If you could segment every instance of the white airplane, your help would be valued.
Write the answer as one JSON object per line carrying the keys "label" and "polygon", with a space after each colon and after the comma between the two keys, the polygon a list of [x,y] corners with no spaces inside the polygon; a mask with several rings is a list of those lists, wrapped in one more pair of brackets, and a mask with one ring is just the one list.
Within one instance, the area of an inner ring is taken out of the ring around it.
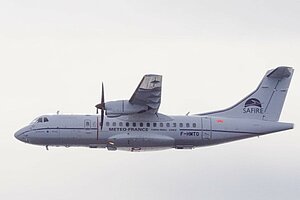
{"label": "white airplane", "polygon": [[[289,67],[279,67],[267,72],[257,89],[239,102],[228,109],[207,113],[188,116],[170,116],[158,113],[161,99],[162,76],[158,75],[145,75],[132,96],[129,100],[124,100],[104,102],[104,89],[102,83],[102,92],[101,103],[96,105],[97,111],[97,115],[44,115],[37,118],[30,124],[15,133],[17,139],[26,143],[47,146],[63,146],[67,147],[74,146],[81,146],[93,148],[106,148],[109,150],[124,150],[135,151],[158,150],[174,148],[177,149],[191,149],[197,147],[220,144],[233,141],[267,134],[284,130],[293,129],[293,123],[288,123],[278,122],[294,70]],[[98,116],[98,109],[102,111]]]}

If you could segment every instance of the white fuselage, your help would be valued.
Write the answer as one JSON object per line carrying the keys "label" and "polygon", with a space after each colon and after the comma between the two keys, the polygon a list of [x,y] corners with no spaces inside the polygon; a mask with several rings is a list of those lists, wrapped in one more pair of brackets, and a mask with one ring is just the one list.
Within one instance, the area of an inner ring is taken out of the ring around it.
{"label": "white fuselage", "polygon": [[147,115],[141,114],[132,116],[125,116],[114,118],[105,117],[102,130],[100,124],[100,115],[45,115],[38,118],[32,123],[19,131],[15,134],[16,138],[24,142],[32,144],[48,146],[84,146],[92,148],[106,148],[109,150],[128,150],[132,151],[149,150],[156,150],[172,148],[181,149],[190,149],[196,147],[218,144],[232,141],[261,135],[293,128],[293,124],[256,120],[199,116],[195,115],[191,116],[168,116],[160,114],[154,115]]}

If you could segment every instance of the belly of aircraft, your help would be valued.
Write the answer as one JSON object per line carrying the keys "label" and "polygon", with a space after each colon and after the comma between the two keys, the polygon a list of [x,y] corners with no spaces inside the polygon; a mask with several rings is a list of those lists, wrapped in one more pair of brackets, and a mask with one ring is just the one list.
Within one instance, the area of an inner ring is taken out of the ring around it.
{"label": "belly of aircraft", "polygon": [[[258,135],[245,133],[231,132],[213,132],[197,131],[165,133],[154,133],[146,132],[148,133],[134,132],[113,134],[109,132],[101,132],[98,141],[96,137],[96,131],[75,132],[69,131],[62,131],[58,134],[56,130],[55,134],[60,136],[52,139],[54,140],[49,140],[49,137],[46,137],[47,134],[43,133],[43,137],[38,138],[30,143],[34,144],[54,146],[85,146],[93,148],[106,148],[109,150],[117,150],[140,151],[150,151],[174,148],[179,149],[191,149],[197,147],[219,144],[247,138],[256,136]],[[53,130],[49,133],[54,134]]]}

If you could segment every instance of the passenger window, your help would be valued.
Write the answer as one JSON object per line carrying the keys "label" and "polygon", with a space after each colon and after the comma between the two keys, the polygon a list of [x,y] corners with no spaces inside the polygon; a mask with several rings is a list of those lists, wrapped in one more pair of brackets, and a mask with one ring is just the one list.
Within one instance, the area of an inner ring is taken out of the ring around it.
{"label": "passenger window", "polygon": [[176,123],[173,123],[173,127],[176,127]]}
{"label": "passenger window", "polygon": [[126,127],[129,127],[129,122],[126,122]]}
{"label": "passenger window", "polygon": [[113,121],[112,126],[116,126],[116,122],[114,122]]}
{"label": "passenger window", "polygon": [[148,126],[146,127],[150,127],[150,123],[145,124]]}
{"label": "passenger window", "polygon": [[106,126],[110,126],[110,123],[108,122],[106,122]]}
{"label": "passenger window", "polygon": [[183,123],[181,123],[180,122],[179,127],[183,127]]}
{"label": "passenger window", "polygon": [[143,123],[140,123],[140,127],[143,127]]}
{"label": "passenger window", "polygon": [[41,118],[40,118],[38,119],[38,123],[40,123],[44,120]]}
{"label": "passenger window", "polygon": [[153,127],[156,127],[158,125],[155,123],[153,123]]}
{"label": "passenger window", "polygon": [[163,123],[160,123],[160,127],[163,127]]}
{"label": "passenger window", "polygon": [[133,123],[133,127],[136,127],[136,123]]}
{"label": "passenger window", "polygon": [[123,123],[121,122],[119,122],[119,126],[122,127],[123,125]]}
{"label": "passenger window", "polygon": [[170,127],[170,123],[166,123],[166,126],[169,127]]}
{"label": "passenger window", "polygon": [[189,128],[190,126],[190,124],[188,123],[186,123],[186,127]]}
{"label": "passenger window", "polygon": [[48,118],[45,117],[44,120],[44,122],[48,122],[49,121]]}
{"label": "passenger window", "polygon": [[193,128],[196,128],[196,123],[193,123]]}

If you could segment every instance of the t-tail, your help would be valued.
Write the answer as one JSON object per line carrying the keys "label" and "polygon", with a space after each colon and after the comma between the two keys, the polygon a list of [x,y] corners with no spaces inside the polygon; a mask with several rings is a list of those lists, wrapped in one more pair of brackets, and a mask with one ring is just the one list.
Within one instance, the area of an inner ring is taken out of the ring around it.
{"label": "t-tail", "polygon": [[293,75],[294,69],[290,67],[278,67],[268,71],[255,91],[250,94],[239,102],[231,107],[230,108],[218,111],[200,114],[200,115],[213,116],[223,117],[238,118],[254,119],[268,121],[273,121],[275,122],[279,120],[280,116],[290,83]]}

